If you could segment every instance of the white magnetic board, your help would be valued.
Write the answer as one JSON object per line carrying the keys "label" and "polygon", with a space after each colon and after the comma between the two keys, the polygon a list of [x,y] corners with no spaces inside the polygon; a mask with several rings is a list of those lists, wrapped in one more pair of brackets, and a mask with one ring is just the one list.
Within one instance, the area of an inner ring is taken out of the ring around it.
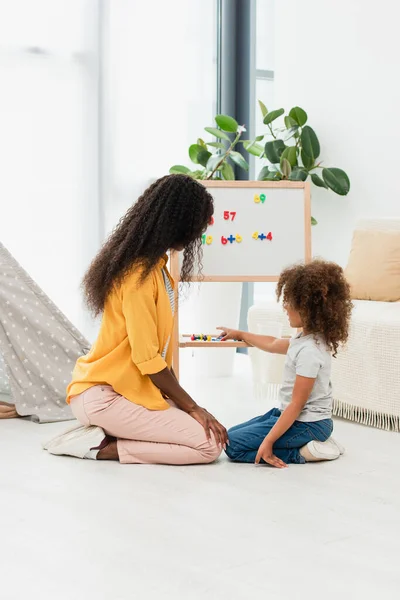
{"label": "white magnetic board", "polygon": [[302,182],[217,182],[204,182],[213,197],[215,206],[213,224],[209,226],[203,240],[203,275],[205,279],[225,281],[232,280],[248,280],[255,281],[276,280],[283,268],[294,263],[311,260],[311,224],[309,184]]}

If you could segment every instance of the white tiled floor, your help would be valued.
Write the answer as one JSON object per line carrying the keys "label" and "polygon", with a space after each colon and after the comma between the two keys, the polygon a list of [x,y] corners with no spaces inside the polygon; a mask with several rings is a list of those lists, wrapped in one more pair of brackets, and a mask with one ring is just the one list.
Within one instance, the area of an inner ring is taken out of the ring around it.
{"label": "white tiled floor", "polygon": [[[66,425],[38,425],[23,421],[0,422],[1,493],[0,600],[40,599],[45,600],[251,600],[257,598],[276,600],[379,598],[388,600],[400,598],[399,552],[400,524],[400,436],[344,422],[336,423],[336,436],[347,446],[347,454],[334,463],[293,466],[283,472],[266,467],[230,464],[224,457],[215,465],[191,467],[129,466],[53,457],[41,450],[40,442]],[[252,399],[246,358],[240,357],[239,374],[231,379],[187,383],[189,390],[228,426],[269,409],[266,403]]]}

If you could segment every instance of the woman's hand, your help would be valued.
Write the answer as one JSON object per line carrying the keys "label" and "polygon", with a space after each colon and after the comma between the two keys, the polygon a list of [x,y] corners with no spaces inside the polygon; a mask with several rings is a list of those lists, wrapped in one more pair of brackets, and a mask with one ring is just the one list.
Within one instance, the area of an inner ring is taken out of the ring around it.
{"label": "woman's hand", "polygon": [[238,330],[236,330],[224,327],[217,327],[217,331],[218,330],[222,332],[219,337],[220,337],[222,342],[223,341],[234,340],[241,341],[241,332]]}
{"label": "woman's hand", "polygon": [[268,437],[266,437],[260,446],[255,460],[255,464],[259,464],[262,459],[267,463],[277,468],[285,468],[288,466],[284,462],[273,454],[273,445],[268,439]]}
{"label": "woman's hand", "polygon": [[227,431],[224,426],[217,421],[214,416],[209,413],[206,409],[196,406],[193,410],[189,411],[190,416],[191,416],[202,425],[205,431],[208,440],[212,439],[211,438],[211,432],[213,432],[216,442],[219,446],[225,449],[227,444],[229,444],[228,436]]}

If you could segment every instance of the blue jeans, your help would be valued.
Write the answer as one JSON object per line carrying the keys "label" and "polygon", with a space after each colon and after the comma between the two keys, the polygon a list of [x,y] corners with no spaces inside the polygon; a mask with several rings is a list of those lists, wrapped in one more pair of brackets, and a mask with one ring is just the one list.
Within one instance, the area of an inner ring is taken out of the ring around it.
{"label": "blue jeans", "polygon": [[[265,414],[231,428],[228,432],[229,440],[229,446],[227,446],[226,453],[231,460],[238,462],[254,463],[259,447],[281,415],[280,409],[274,408]],[[333,420],[327,419],[313,422],[304,422],[296,421],[275,443],[273,447],[274,454],[286,463],[306,463],[298,450],[312,440],[323,442],[329,438],[333,430]]]}

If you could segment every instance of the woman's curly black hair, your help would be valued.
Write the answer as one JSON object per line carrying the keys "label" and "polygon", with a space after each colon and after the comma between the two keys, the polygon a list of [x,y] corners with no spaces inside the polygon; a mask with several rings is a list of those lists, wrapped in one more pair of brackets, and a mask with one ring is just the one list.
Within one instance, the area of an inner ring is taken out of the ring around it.
{"label": "woman's curly black hair", "polygon": [[286,269],[281,273],[277,288],[277,295],[278,301],[283,295],[283,303],[289,305],[300,314],[304,330],[311,334],[321,334],[335,357],[339,346],[348,340],[350,315],[353,307],[351,300],[349,285],[346,280],[342,269],[339,265],[321,260],[315,260],[305,265],[296,265]]}
{"label": "woman's curly black hair", "polygon": [[87,305],[95,315],[101,313],[108,295],[114,285],[119,283],[132,268],[141,268],[141,282],[146,278],[164,254],[171,249],[184,249],[183,261],[181,269],[181,281],[190,281],[195,266],[201,271],[202,247],[201,238],[211,219],[214,209],[212,197],[204,186],[189,176],[177,174],[163,177],[152,184],[126,213],[94,259],[83,280],[83,284]]}

